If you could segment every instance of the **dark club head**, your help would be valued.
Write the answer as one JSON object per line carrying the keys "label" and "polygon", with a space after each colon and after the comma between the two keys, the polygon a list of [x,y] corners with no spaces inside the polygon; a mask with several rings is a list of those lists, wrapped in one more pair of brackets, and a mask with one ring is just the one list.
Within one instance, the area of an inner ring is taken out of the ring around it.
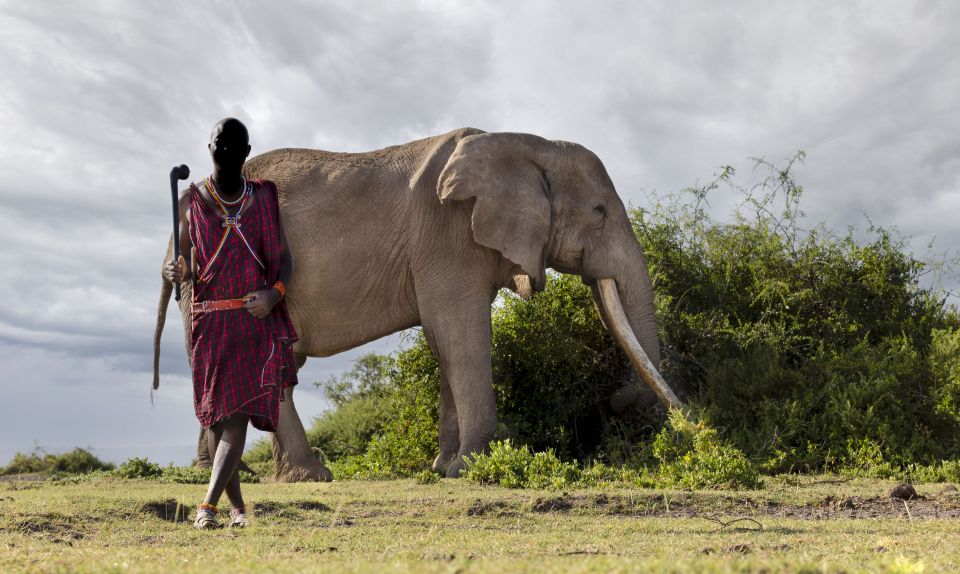
{"label": "dark club head", "polygon": [[190,171],[187,165],[183,164],[172,168],[171,173],[171,179],[181,180],[185,180],[189,177]]}
{"label": "dark club head", "polygon": [[219,170],[234,171],[239,172],[250,151],[249,138],[247,129],[242,122],[234,118],[226,118],[217,123],[212,132],[209,148],[214,164]]}

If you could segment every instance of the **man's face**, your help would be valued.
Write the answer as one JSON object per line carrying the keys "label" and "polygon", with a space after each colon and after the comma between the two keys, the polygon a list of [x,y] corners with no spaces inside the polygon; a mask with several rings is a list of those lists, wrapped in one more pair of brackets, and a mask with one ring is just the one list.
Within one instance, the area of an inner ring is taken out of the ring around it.
{"label": "man's face", "polygon": [[222,170],[235,171],[240,169],[248,156],[250,148],[246,131],[242,126],[235,123],[228,122],[217,125],[212,132],[209,148],[214,164]]}

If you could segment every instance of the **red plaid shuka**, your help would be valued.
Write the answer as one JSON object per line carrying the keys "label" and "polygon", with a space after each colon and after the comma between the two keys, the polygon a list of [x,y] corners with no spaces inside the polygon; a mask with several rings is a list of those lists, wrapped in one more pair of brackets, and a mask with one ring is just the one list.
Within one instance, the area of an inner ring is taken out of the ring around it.
{"label": "red plaid shuka", "polygon": [[[191,348],[195,410],[201,425],[208,427],[237,412],[248,414],[254,427],[268,432],[276,429],[283,388],[298,383],[291,345],[298,337],[288,314],[285,301],[281,300],[264,320],[258,319],[243,309],[195,313],[192,318]],[[189,231],[195,251],[197,275],[193,290],[193,302],[240,298],[253,291],[269,289],[278,278],[280,263],[280,224],[277,189],[272,182],[257,180],[246,183],[246,195],[240,215],[232,222],[202,199],[196,186],[191,185],[191,219]]]}

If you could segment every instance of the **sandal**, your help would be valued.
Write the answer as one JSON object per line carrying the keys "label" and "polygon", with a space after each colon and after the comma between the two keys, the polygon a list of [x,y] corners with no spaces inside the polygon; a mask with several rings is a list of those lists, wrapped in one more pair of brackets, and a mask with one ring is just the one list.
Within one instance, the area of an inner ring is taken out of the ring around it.
{"label": "sandal", "polygon": [[220,526],[216,519],[217,509],[215,505],[203,503],[199,505],[194,523],[194,527],[200,530],[215,529],[220,527]]}
{"label": "sandal", "polygon": [[233,528],[245,528],[248,524],[248,517],[245,511],[245,507],[238,508],[232,508],[230,512],[231,521],[229,522],[229,526]]}

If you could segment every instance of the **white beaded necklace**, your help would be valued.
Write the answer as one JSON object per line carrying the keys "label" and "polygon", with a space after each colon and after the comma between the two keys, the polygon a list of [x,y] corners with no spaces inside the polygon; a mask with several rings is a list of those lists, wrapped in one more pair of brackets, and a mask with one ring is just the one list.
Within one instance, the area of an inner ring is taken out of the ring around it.
{"label": "white beaded necklace", "polygon": [[209,183],[208,188],[218,201],[224,205],[231,207],[238,205],[243,201],[247,187],[245,178],[241,176],[241,194],[236,200],[230,201],[225,200],[217,191],[218,186],[211,178],[207,178]]}

